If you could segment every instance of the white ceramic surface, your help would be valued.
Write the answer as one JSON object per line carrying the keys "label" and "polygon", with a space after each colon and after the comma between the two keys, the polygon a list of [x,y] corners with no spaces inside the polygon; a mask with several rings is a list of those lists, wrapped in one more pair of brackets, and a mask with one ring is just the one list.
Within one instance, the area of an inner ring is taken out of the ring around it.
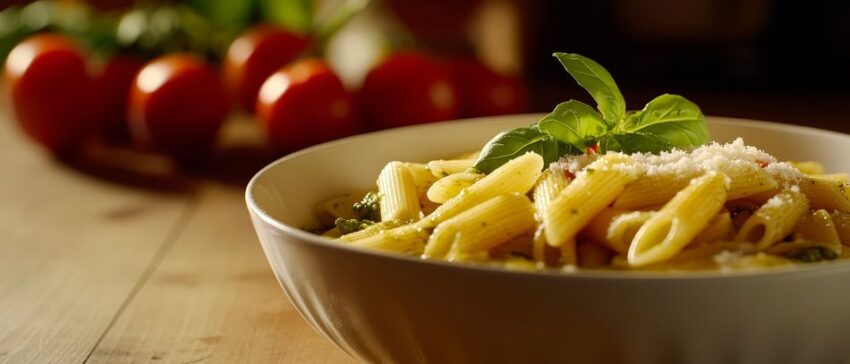
{"label": "white ceramic surface", "polygon": [[[315,329],[354,357],[364,361],[384,363],[597,363],[850,363],[850,263],[834,263],[796,269],[734,274],[708,273],[681,274],[605,272],[581,272],[574,274],[511,272],[476,266],[429,262],[386,253],[353,249],[296,229],[310,220],[312,204],[343,192],[372,187],[379,169],[389,160],[424,161],[476,149],[499,131],[536,120],[535,114],[451,122],[389,130],[323,144],[282,158],[258,173],[247,188],[246,198],[251,217],[267,258],[288,298]],[[723,118],[709,118],[713,140],[728,141],[740,136],[782,159],[819,160],[831,171],[850,171],[850,135],[785,125]]]}

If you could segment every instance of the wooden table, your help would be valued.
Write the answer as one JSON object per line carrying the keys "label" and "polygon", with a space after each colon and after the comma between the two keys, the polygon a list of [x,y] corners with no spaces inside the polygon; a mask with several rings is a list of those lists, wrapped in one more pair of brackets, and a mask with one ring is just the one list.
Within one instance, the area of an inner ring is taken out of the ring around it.
{"label": "wooden table", "polygon": [[242,184],[191,177],[186,189],[140,187],[114,182],[122,179],[93,177],[99,173],[52,160],[19,132],[8,114],[6,104],[0,103],[0,238],[0,363],[309,363],[352,362],[350,358],[311,329],[283,295],[263,255],[244,206]]}

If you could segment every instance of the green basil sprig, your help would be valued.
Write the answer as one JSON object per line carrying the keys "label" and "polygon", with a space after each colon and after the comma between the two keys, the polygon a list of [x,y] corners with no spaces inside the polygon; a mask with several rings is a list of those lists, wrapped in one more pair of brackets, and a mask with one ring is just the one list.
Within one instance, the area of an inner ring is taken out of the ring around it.
{"label": "green basil sprig", "polygon": [[621,151],[627,153],[643,152],[656,153],[676,148],[696,147],[710,141],[703,114],[697,105],[679,95],[663,94],[650,101],[642,110],[627,113],[624,98],[609,72],[593,60],[577,54],[555,53],[554,55],[581,87],[588,91],[597,105],[596,109],[577,100],[570,100],[557,105],[553,111],[534,124],[500,133],[487,143],[474,167],[484,173],[488,173],[513,158],[530,151],[540,154],[547,165],[565,155],[583,153],[590,147],[596,145],[599,151]]}

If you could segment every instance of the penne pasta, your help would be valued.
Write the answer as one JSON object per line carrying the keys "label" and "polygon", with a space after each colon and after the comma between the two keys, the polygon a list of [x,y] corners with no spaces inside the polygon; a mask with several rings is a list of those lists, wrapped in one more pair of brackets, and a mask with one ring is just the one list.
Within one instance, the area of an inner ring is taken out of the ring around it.
{"label": "penne pasta", "polygon": [[800,190],[807,196],[811,208],[816,209],[836,210],[844,212],[850,212],[850,198],[847,191],[850,187],[847,183],[827,178],[812,176],[803,176],[799,182]]}
{"label": "penne pasta", "polygon": [[821,163],[813,161],[788,161],[790,165],[804,174],[813,175],[821,174],[825,173],[825,169]]}
{"label": "penne pasta", "polygon": [[430,187],[438,178],[431,173],[426,164],[420,163],[404,163],[404,165],[408,170],[413,178],[414,183],[418,194],[420,196],[420,200],[425,196]]}
{"label": "penne pasta", "polygon": [[471,185],[460,194],[449,200],[423,219],[420,226],[427,228],[434,227],[439,223],[457,215],[462,212],[493,197],[516,192],[522,194],[528,193],[536,182],[544,165],[542,157],[534,153],[528,153],[513,159]]}
{"label": "penne pasta", "polygon": [[362,230],[343,235],[338,237],[338,240],[345,242],[351,242],[367,238],[378,234],[382,231],[399,227],[411,223],[400,220],[390,220],[376,223]]}
{"label": "penne pasta", "polygon": [[362,248],[390,251],[406,255],[419,255],[423,252],[429,236],[429,232],[421,228],[415,224],[408,224],[396,228],[384,230],[379,230],[377,233],[364,238],[349,242],[349,245]]}
{"label": "penne pasta", "polygon": [[[698,172],[682,175],[675,171],[667,173],[643,177],[628,186],[620,197],[615,201],[614,206],[623,209],[630,209],[663,204],[670,200],[679,191],[687,186],[690,180],[700,175]],[[743,164],[718,169],[731,180],[727,195],[729,200],[733,200],[775,190],[778,186],[777,182],[771,175],[755,164]]]}
{"label": "penne pasta", "polygon": [[437,225],[425,248],[423,256],[427,258],[444,258],[450,260],[484,260],[489,255],[489,250],[516,237],[533,230],[535,224],[532,204],[524,195],[517,193],[513,193],[495,197],[485,202],[451,218]]}
{"label": "penne pasta", "polygon": [[741,242],[747,242],[755,244],[758,250],[764,250],[791,233],[797,223],[806,212],[809,206],[807,197],[797,189],[791,188],[784,190],[769,200],[747,219],[737,234],[735,240]]}
{"label": "penne pasta", "polygon": [[544,214],[552,200],[559,195],[562,190],[568,185],[570,181],[563,173],[548,169],[542,173],[542,174],[533,191],[533,197],[535,209],[535,215],[538,220],[542,222]]}
{"label": "penne pasta", "polygon": [[539,262],[546,262],[546,237],[544,232],[543,215],[552,201],[566,186],[571,181],[561,172],[557,172],[548,168],[542,174],[533,191],[533,198],[535,210],[535,217],[538,223],[538,227],[535,233],[533,252],[533,259]]}
{"label": "penne pasta", "polygon": [[655,212],[653,211],[633,211],[623,210],[616,208],[606,208],[592,219],[583,232],[584,236],[594,242],[598,243],[611,249],[622,255],[626,255],[628,251],[630,243],[639,229]]}
{"label": "penne pasta", "polygon": [[810,176],[818,179],[829,180],[837,182],[850,183],[850,176],[846,173],[832,173],[830,174],[811,174]]}
{"label": "penne pasta", "polygon": [[831,215],[831,218],[836,229],[836,231],[842,244],[846,246],[850,246],[850,213],[847,213],[838,211],[834,211]]}
{"label": "penne pasta", "polygon": [[820,243],[839,254],[841,253],[841,241],[834,223],[830,215],[827,211],[820,209],[805,214],[798,222],[794,229],[793,234],[794,240],[812,241]]}
{"label": "penne pasta", "polygon": [[568,185],[561,192],[551,203],[544,214],[545,236],[549,245],[559,247],[574,240],[577,233],[597,214],[612,202],[622,191],[626,184],[634,180],[637,176],[633,162],[630,158],[623,155],[606,155],[593,162]]}
{"label": "penne pasta", "polygon": [[734,232],[733,225],[730,213],[727,211],[722,211],[709,222],[708,226],[697,235],[693,240],[690,245],[696,246],[718,241],[726,241],[731,239]]}
{"label": "penne pasta", "polygon": [[427,198],[433,202],[442,204],[461,193],[465,189],[483,177],[483,174],[464,172],[449,175],[438,180],[431,185],[427,192]]}
{"label": "penne pasta", "polygon": [[429,259],[482,263],[513,270],[554,269],[566,273],[584,269],[609,268],[627,270],[679,271],[704,270],[733,271],[850,258],[850,212],[847,173],[826,173],[817,162],[779,162],[768,154],[737,141],[727,144],[711,144],[689,152],[676,150],[659,153],[617,153],[568,155],[553,163],[554,146],[536,128],[511,135],[511,144],[536,140],[535,150],[506,159],[500,156],[482,174],[473,168],[474,158],[467,156],[425,163],[389,162],[377,177],[378,192],[348,194],[316,204],[315,213],[324,237],[355,247],[388,251]]}
{"label": "penne pasta", "polygon": [[677,193],[675,197],[641,226],[630,245],[628,253],[628,263],[634,266],[641,266],[661,262],[669,259],[678,253],[701,231],[708,225],[710,221],[720,210],[726,200],[727,178],[724,174],[717,172],[712,172],[691,181],[689,186]]}
{"label": "penne pasta", "polygon": [[412,175],[403,162],[391,162],[384,167],[379,176],[377,183],[379,192],[381,197],[380,199],[381,221],[403,220],[419,220],[421,211],[415,183]]}
{"label": "penne pasta", "polygon": [[438,178],[442,178],[452,174],[466,172],[473,168],[475,164],[475,159],[460,159],[456,160],[438,160],[430,161],[427,165],[432,174]]}

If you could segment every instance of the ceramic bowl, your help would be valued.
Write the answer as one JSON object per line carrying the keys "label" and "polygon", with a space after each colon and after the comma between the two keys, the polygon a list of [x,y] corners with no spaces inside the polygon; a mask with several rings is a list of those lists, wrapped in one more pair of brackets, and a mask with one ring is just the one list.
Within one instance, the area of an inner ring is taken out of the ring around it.
{"label": "ceramic bowl", "polygon": [[[458,121],[402,128],[357,136],[316,146],[284,157],[259,172],[248,185],[246,196],[249,212],[268,261],[286,295],[311,326],[357,360],[380,363],[608,363],[847,363],[850,353],[850,264],[840,262],[795,268],[726,274],[717,272],[679,274],[589,271],[569,274],[554,272],[515,272],[473,265],[430,262],[388,253],[354,249],[297,229],[310,221],[313,203],[349,191],[373,188],[379,170],[389,160],[426,161],[476,149],[498,132],[535,121],[537,114]],[[713,140],[729,141],[739,136],[782,159],[819,160],[831,171],[850,171],[850,136],[822,130],[771,123],[722,118],[708,118]]]}

